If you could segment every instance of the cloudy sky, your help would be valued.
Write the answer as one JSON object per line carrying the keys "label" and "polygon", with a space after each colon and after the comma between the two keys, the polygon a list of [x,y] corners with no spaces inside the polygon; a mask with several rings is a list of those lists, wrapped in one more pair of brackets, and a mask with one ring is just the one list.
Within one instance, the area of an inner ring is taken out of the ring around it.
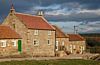
{"label": "cloudy sky", "polygon": [[[12,0],[14,5],[14,9],[15,8],[17,12],[21,12],[31,14],[33,15],[36,14],[38,10],[43,10],[45,13],[44,17],[45,15],[45,17],[49,22],[49,23],[57,25],[65,32],[68,33],[73,33],[74,31],[74,26],[78,26],[75,28],[79,31],[77,32],[93,33],[100,33],[100,0]],[[7,17],[8,11],[9,13],[10,5],[9,0],[0,0],[0,20],[1,22],[6,15]]]}

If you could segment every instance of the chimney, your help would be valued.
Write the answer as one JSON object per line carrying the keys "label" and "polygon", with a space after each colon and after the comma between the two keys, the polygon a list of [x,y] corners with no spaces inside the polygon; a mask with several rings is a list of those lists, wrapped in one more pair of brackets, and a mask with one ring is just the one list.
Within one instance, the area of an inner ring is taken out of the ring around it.
{"label": "chimney", "polygon": [[14,14],[15,12],[15,10],[13,4],[11,5],[10,14]]}
{"label": "chimney", "polygon": [[37,12],[38,17],[39,16],[43,16],[44,14],[45,13],[41,10]]}
{"label": "chimney", "polygon": [[15,11],[13,4],[12,3],[10,11],[11,13]]}

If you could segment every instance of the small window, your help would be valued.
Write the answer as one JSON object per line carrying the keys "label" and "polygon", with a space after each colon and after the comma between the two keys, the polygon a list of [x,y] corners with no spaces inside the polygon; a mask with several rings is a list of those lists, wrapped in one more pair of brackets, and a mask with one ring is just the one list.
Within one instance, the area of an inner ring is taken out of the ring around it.
{"label": "small window", "polygon": [[85,47],[83,45],[83,50],[85,50]]}
{"label": "small window", "polygon": [[1,43],[1,47],[6,47],[6,40],[2,40]]}
{"label": "small window", "polygon": [[62,42],[62,46],[64,46],[65,45],[63,40]]}
{"label": "small window", "polygon": [[16,26],[15,25],[14,23],[13,26],[14,30]]}
{"label": "small window", "polygon": [[48,44],[50,44],[50,40],[48,40]]}
{"label": "small window", "polygon": [[53,33],[50,31],[48,31],[48,35],[51,35]]}
{"label": "small window", "polygon": [[77,46],[73,45],[73,49],[76,49],[76,47]]}
{"label": "small window", "polygon": [[72,45],[70,45],[70,49],[72,49]]}
{"label": "small window", "polygon": [[58,41],[56,41],[56,51],[58,51]]}
{"label": "small window", "polygon": [[38,35],[38,30],[34,30],[34,35]]}
{"label": "small window", "polygon": [[52,41],[51,39],[46,40],[48,41],[48,45],[50,45]]}
{"label": "small window", "polygon": [[12,40],[13,47],[14,46],[18,46],[16,44],[16,40]]}
{"label": "small window", "polygon": [[72,46],[71,44],[70,47],[71,53],[73,53]]}
{"label": "small window", "polygon": [[56,41],[56,46],[58,46],[58,41]]}
{"label": "small window", "polygon": [[39,41],[36,40],[36,38],[33,42],[34,45],[39,45]]}

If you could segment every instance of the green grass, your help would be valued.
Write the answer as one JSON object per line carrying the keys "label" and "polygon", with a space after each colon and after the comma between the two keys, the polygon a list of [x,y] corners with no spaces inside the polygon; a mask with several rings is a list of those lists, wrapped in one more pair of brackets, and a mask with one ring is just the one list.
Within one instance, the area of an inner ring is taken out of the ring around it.
{"label": "green grass", "polygon": [[100,65],[100,61],[96,61],[88,60],[44,60],[38,61],[34,60],[28,61],[30,60],[26,60],[24,61],[12,61],[0,62],[0,65]]}

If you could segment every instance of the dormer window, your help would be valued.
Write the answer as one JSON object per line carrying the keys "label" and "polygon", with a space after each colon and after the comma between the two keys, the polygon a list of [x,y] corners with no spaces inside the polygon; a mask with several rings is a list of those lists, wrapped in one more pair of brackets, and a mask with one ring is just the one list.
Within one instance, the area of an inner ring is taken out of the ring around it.
{"label": "dormer window", "polygon": [[34,30],[34,35],[38,35],[39,30],[38,32],[38,30]]}

